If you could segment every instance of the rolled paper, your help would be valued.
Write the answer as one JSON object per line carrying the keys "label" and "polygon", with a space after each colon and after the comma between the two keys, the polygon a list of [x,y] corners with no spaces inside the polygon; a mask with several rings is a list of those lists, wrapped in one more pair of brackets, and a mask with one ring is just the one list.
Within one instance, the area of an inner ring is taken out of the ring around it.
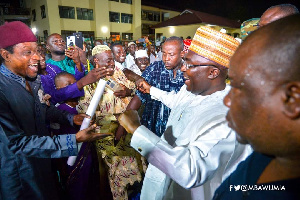
{"label": "rolled paper", "polygon": [[[84,118],[84,119],[80,128],[80,130],[82,130],[88,128],[91,120],[95,112],[101,98],[103,94],[107,81],[100,79],[97,85],[96,90],[93,96],[89,106],[86,112],[86,114],[90,116],[90,118]],[[69,166],[73,166],[76,160],[77,156],[70,156],[67,161],[67,163]],[[82,143],[78,143],[78,151],[79,153]]]}

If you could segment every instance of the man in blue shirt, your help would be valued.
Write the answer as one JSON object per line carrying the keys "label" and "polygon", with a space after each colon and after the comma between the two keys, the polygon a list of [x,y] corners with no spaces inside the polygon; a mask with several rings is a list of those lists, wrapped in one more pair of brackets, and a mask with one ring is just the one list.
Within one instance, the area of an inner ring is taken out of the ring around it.
{"label": "man in blue shirt", "polygon": [[[142,76],[149,84],[160,89],[168,92],[173,91],[178,92],[184,84],[183,74],[180,70],[182,63],[182,58],[184,54],[183,50],[184,46],[181,38],[173,36],[167,39],[162,46],[162,56],[163,60],[152,63],[143,73]],[[157,135],[160,136],[164,133],[170,112],[170,109],[159,101],[153,100],[149,94],[144,94],[138,91],[137,91],[135,96],[134,96],[127,109],[139,109],[142,103],[144,106],[141,123]]]}

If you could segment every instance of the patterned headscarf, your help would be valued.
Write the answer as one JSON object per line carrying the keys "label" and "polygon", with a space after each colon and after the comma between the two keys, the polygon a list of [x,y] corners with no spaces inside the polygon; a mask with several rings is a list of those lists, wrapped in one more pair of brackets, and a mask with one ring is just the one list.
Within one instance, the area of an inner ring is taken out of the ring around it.
{"label": "patterned headscarf", "polygon": [[106,51],[111,50],[107,45],[99,45],[95,46],[92,50],[92,56],[94,56],[94,55],[102,53]]}
{"label": "patterned headscarf", "polygon": [[246,37],[251,33],[257,29],[258,29],[259,26],[258,25],[260,18],[254,18],[247,20],[242,23],[241,26],[241,39],[244,40],[245,40]]}
{"label": "patterned headscarf", "polygon": [[232,56],[239,45],[240,43],[234,38],[224,33],[222,33],[214,29],[207,26],[202,26],[197,29],[197,30],[195,34],[190,47],[188,48],[192,51],[203,57],[215,62],[225,67],[229,68],[229,61]]}
{"label": "patterned headscarf", "polygon": [[184,41],[183,39],[184,46],[184,50],[182,50],[186,53],[187,53],[192,41],[191,39],[185,39]]}

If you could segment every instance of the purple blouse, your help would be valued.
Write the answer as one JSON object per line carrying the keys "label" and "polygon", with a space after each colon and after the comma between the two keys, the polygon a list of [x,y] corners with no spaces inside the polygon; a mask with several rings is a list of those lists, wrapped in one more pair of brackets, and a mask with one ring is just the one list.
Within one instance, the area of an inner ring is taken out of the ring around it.
{"label": "purple blouse", "polygon": [[[46,70],[48,74],[46,75],[40,75],[43,88],[45,93],[51,95],[50,101],[54,104],[65,101],[65,100],[79,97],[84,96],[84,90],[79,90],[76,82],[64,88],[62,88],[58,90],[56,89],[54,80],[56,75],[62,72],[62,71],[58,66],[49,64],[46,64]],[[78,70],[75,66],[75,78],[77,81],[81,79],[84,75],[85,70],[83,66],[83,72],[78,71]]]}

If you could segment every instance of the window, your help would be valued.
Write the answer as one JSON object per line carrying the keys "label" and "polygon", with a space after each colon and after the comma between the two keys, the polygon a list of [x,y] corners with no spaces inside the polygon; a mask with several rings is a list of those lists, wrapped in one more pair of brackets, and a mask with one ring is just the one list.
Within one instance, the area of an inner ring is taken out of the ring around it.
{"label": "window", "polygon": [[108,0],[111,1],[119,2],[119,0]]}
{"label": "window", "polygon": [[59,10],[60,18],[66,18],[75,19],[75,11],[74,7],[60,6],[59,5]]}
{"label": "window", "polygon": [[122,3],[132,4],[132,0],[121,0],[121,4]]}
{"label": "window", "polygon": [[46,18],[46,16],[45,5],[41,5],[43,6],[40,6],[41,10],[41,15],[42,19]]}
{"label": "window", "polygon": [[155,29],[152,29],[151,26],[153,25],[149,24],[142,24],[142,33],[143,35],[150,34],[154,34],[155,33]]}
{"label": "window", "polygon": [[144,10],[140,11],[142,12],[141,15],[142,20],[156,21],[159,22],[160,20],[160,12],[150,11]]}
{"label": "window", "polygon": [[122,33],[122,40],[133,40],[133,33]]}
{"label": "window", "polygon": [[71,31],[73,30],[61,30],[61,36],[63,39],[63,40],[67,41],[66,38],[68,36],[72,36],[74,32],[75,33],[77,32],[75,30]]}
{"label": "window", "polygon": [[162,21],[165,21],[169,19],[170,17],[170,13],[167,13],[163,12],[162,15]]}
{"label": "window", "polygon": [[132,25],[133,15],[131,14],[121,13],[121,22],[124,23],[131,23]]}
{"label": "window", "polygon": [[32,20],[35,21],[36,21],[36,12],[34,8],[32,11]]}
{"label": "window", "polygon": [[120,13],[114,12],[109,12],[109,16],[110,22],[115,22],[120,23]]}
{"label": "window", "polygon": [[77,19],[84,20],[93,20],[93,9],[80,8],[76,8],[77,15]]}
{"label": "window", "polygon": [[110,38],[113,42],[120,41],[120,33],[118,32],[110,32]]}
{"label": "window", "polygon": [[235,38],[240,36],[240,34],[238,33],[233,33],[233,37]]}

